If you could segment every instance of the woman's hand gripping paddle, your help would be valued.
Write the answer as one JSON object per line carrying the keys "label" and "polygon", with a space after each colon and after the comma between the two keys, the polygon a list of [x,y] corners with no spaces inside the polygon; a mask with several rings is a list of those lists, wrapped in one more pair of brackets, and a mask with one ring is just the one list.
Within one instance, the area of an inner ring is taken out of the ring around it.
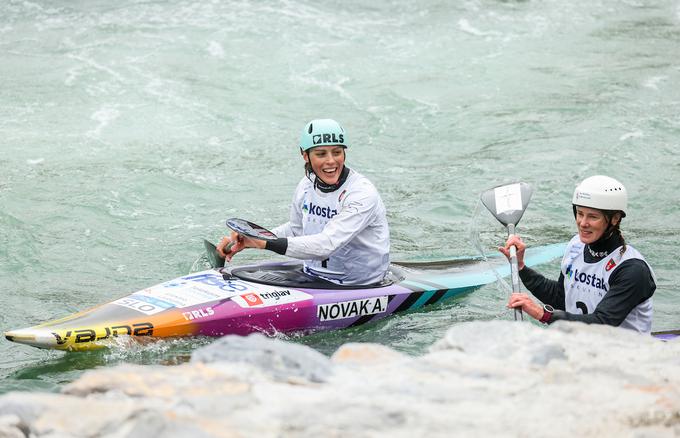
{"label": "woman's hand gripping paddle", "polygon": [[[237,218],[231,218],[226,221],[226,225],[231,229],[239,234],[244,236],[262,240],[274,240],[278,237],[273,233],[265,228],[251,222]],[[210,265],[214,268],[220,268],[225,266],[225,258],[218,253],[215,245],[204,239],[204,245],[206,249]],[[229,252],[231,248],[237,241],[232,241],[224,249],[225,252]]]}
{"label": "woman's hand gripping paddle", "polygon": [[[484,205],[500,223],[504,225],[508,231],[508,236],[515,234],[515,228],[523,215],[529,203],[533,190],[528,184],[521,182],[509,184],[495,187],[486,191],[481,194],[481,200]],[[510,258],[512,285],[513,293],[520,293],[520,288],[518,263],[516,252],[516,248],[513,244],[510,249]],[[514,320],[523,319],[522,310],[515,307]]]}
{"label": "woman's hand gripping paddle", "polygon": [[[212,268],[220,268],[224,267],[225,263],[225,258],[220,255],[217,251],[216,246],[211,242],[205,239],[204,239],[203,243],[206,250],[207,255],[209,263]],[[227,247],[230,248],[232,244]]]}

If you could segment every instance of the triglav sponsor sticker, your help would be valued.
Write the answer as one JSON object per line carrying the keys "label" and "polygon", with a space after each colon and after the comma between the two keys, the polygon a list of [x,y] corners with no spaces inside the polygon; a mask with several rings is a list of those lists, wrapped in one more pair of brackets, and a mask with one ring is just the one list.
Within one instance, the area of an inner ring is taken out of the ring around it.
{"label": "triglav sponsor sticker", "polygon": [[239,306],[246,308],[251,308],[268,307],[310,300],[314,297],[299,290],[261,285],[257,285],[256,291],[238,295],[233,297],[232,301],[236,302]]}

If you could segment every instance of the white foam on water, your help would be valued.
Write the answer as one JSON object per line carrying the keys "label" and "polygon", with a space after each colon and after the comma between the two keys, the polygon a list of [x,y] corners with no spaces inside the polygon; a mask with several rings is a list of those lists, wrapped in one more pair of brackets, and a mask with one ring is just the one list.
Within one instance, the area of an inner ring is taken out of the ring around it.
{"label": "white foam on water", "polygon": [[642,85],[647,88],[649,88],[655,90],[659,90],[658,84],[660,83],[668,80],[668,76],[663,75],[665,76],[653,76],[645,80]]}
{"label": "white foam on water", "polygon": [[93,113],[90,118],[94,121],[98,122],[98,124],[94,129],[87,132],[86,135],[90,137],[99,137],[104,129],[109,126],[112,122],[119,118],[121,113],[117,108],[109,106],[103,106]]}
{"label": "white foam on water", "polygon": [[644,134],[641,130],[637,130],[625,134],[620,137],[619,139],[620,141],[624,141],[628,140],[632,138],[640,138],[644,136]]}
{"label": "white foam on water", "polygon": [[483,31],[478,28],[474,26],[465,18],[460,18],[457,23],[460,30],[466,33],[476,36],[490,37],[493,36],[499,36],[504,35],[500,32],[495,30]]}
{"label": "white foam on water", "polygon": [[479,36],[484,36],[489,34],[487,33],[482,31],[472,26],[467,19],[463,18],[462,18],[458,20],[458,27],[463,31],[472,35]]}
{"label": "white foam on water", "polygon": [[[88,67],[96,71],[104,73],[119,81],[124,81],[124,77],[119,73],[110,67],[95,60],[95,59],[85,56],[81,54],[69,54],[68,57],[74,60],[80,62],[84,66]],[[99,42],[102,44],[104,42]]]}
{"label": "white foam on water", "polygon": [[220,59],[224,58],[225,54],[225,52],[222,46],[219,42],[215,41],[210,41],[208,44],[207,50],[210,55],[216,58],[220,58]]}
{"label": "white foam on water", "polygon": [[355,105],[359,105],[357,101],[343,85],[351,80],[349,77],[343,76],[329,68],[328,65],[320,64],[310,68],[310,69],[291,78],[292,80],[297,81],[310,86],[331,91]]}

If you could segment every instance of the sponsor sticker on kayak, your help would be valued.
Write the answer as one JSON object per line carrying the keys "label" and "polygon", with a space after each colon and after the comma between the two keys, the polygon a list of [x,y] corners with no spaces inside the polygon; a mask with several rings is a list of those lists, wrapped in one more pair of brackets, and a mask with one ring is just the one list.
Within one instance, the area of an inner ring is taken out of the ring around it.
{"label": "sponsor sticker on kayak", "polygon": [[298,290],[279,287],[260,285],[253,285],[257,286],[255,291],[237,295],[231,299],[243,308],[255,308],[268,307],[310,300],[314,298],[309,294]]}
{"label": "sponsor sticker on kayak", "polygon": [[[213,270],[207,270],[182,277],[144,289],[128,296],[111,303],[132,309],[148,315],[152,315],[171,308],[185,308],[214,302],[249,294],[258,294],[264,304],[275,301],[272,305],[288,302],[301,301],[305,299],[311,299],[311,296],[298,291],[289,291],[286,295],[278,288],[256,284],[236,279],[224,279],[221,274]],[[246,307],[242,299],[237,301],[242,307]]]}
{"label": "sponsor sticker on kayak", "polygon": [[368,315],[372,315],[386,312],[388,303],[388,296],[379,296],[370,298],[319,305],[317,309],[317,315],[320,321],[336,320]]}
{"label": "sponsor sticker on kayak", "polygon": [[257,293],[250,293],[239,296],[244,299],[248,306],[255,306],[264,304],[264,303]]}
{"label": "sponsor sticker on kayak", "polygon": [[150,297],[135,294],[122,298],[112,302],[114,304],[132,309],[148,315],[153,315],[175,306],[170,303],[164,302],[160,300],[157,300],[152,297]]}

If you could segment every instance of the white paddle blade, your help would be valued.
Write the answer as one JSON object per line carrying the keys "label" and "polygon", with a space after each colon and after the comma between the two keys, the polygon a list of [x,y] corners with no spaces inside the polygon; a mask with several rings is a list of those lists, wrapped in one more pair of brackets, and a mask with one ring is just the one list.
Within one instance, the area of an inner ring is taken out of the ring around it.
{"label": "white paddle blade", "polygon": [[495,187],[486,191],[481,194],[481,200],[484,205],[494,216],[500,222],[506,227],[510,224],[516,226],[523,215],[529,203],[533,190],[529,184],[522,182],[518,182]]}

